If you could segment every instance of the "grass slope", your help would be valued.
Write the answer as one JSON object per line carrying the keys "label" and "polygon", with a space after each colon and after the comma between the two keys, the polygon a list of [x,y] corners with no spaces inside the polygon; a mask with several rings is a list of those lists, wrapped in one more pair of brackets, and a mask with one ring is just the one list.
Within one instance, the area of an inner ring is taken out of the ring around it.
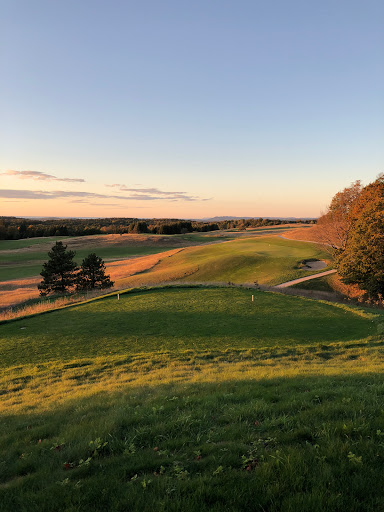
{"label": "grass slope", "polygon": [[330,285],[331,280],[331,276],[325,276],[323,277],[307,281],[293,285],[292,288],[297,288],[299,289],[312,290],[330,292],[335,292],[334,288]]}
{"label": "grass slope", "polygon": [[44,245],[48,243],[53,245],[57,241],[63,241],[65,244],[67,239],[68,241],[68,237],[62,237],[58,236],[56,237],[41,237],[29,239],[11,240],[0,240],[0,251],[8,251],[15,250],[32,247],[33,246],[39,246]]}
{"label": "grass slope", "polygon": [[316,245],[301,242],[284,240],[276,237],[261,237],[255,238],[241,239],[219,244],[202,247],[190,247],[161,262],[154,268],[143,275],[133,276],[124,281],[126,286],[138,286],[148,283],[155,284],[172,281],[252,283],[256,281],[261,284],[273,285],[308,275],[313,274],[313,271],[304,271],[300,269],[300,261],[307,259],[324,259],[328,256]]}
{"label": "grass slope", "polygon": [[183,235],[138,235],[134,234],[126,235],[95,235],[80,237],[51,237],[10,241],[0,241],[0,281],[36,276],[40,273],[43,262],[47,260],[47,254],[56,240],[62,240],[70,249],[76,252],[75,261],[79,264],[89,253],[94,252],[105,260],[114,260],[136,256],[150,255],[180,247],[196,244],[205,244],[220,241],[227,239],[225,233],[219,232],[216,234],[194,233]]}
{"label": "grass slope", "polygon": [[[286,240],[276,237],[256,236],[236,239],[226,243],[179,248],[178,254],[163,250],[169,247],[171,241],[187,244],[222,238],[199,234],[191,234],[173,237],[143,237],[122,239],[120,243],[135,243],[148,245],[118,246],[121,237],[112,237],[110,246],[103,247],[109,237],[91,237],[89,243],[101,243],[99,248],[78,249],[77,258],[78,263],[91,249],[105,258],[109,255],[111,260],[113,255],[117,258],[143,254],[149,255],[133,259],[107,263],[107,268],[117,289],[121,289],[151,284],[160,284],[168,282],[182,281],[199,283],[212,282],[257,283],[272,285],[314,273],[300,270],[300,262],[309,259],[323,259],[328,256],[316,246],[311,244]],[[13,263],[6,261],[0,274],[6,274],[9,280],[0,284],[0,306],[4,307],[14,305],[23,300],[38,298],[37,282],[28,282],[22,279],[10,281],[13,271],[17,274],[34,272],[38,274],[41,270],[41,265],[27,258],[41,258],[42,254],[39,250],[35,251],[0,253],[0,259],[15,258]],[[154,258],[152,254],[161,254],[161,260]],[[74,243],[86,243],[82,239],[76,239]]]}
{"label": "grass slope", "polygon": [[[37,251],[31,252],[6,252],[0,253],[0,264],[3,266],[0,270],[0,281],[29,277],[39,275],[42,269],[42,263],[48,260],[47,252]],[[164,247],[139,247],[101,247],[96,249],[97,255],[105,259],[113,260],[117,259],[156,254],[165,251]],[[83,259],[91,252],[96,252],[93,247],[77,250],[74,259],[79,266]],[[175,247],[169,247],[170,250]]]}
{"label": "grass slope", "polygon": [[[56,240],[63,240],[70,250],[74,250],[76,254],[75,261],[79,264],[91,252],[95,252],[104,259],[109,261],[136,256],[149,255],[181,247],[193,245],[204,245],[228,240],[232,237],[238,238],[249,237],[251,233],[245,232],[230,233],[221,231],[213,233],[195,233],[180,235],[104,235],[69,238],[59,237],[44,238],[10,241],[0,241],[0,282],[3,281],[38,276],[41,270],[43,262],[47,260],[47,254]],[[264,229],[259,229],[254,231],[252,236],[256,239],[266,233],[278,232],[279,229],[268,230]],[[288,228],[279,228],[283,231]]]}
{"label": "grass slope", "polygon": [[[107,355],[147,353],[187,350],[205,350],[209,339],[209,350],[217,350],[277,347],[294,347],[316,343],[357,340],[375,332],[375,325],[367,318],[362,318],[350,310],[319,302],[310,302],[278,294],[258,292],[240,289],[193,289],[176,288],[167,290],[162,289],[130,294],[121,295],[119,302],[115,296],[74,307],[3,325],[0,338],[2,357],[0,365],[7,367],[20,364],[37,364],[53,360],[68,360],[78,357],[93,357]],[[254,294],[255,300],[251,302],[251,294]]]}
{"label": "grass slope", "polygon": [[384,495],[380,482],[383,476],[384,440],[382,339],[375,334],[383,316],[355,309],[293,297],[234,288],[173,288],[121,295],[120,301],[113,297],[64,310],[0,325],[0,349],[2,353],[2,422],[0,426],[0,509],[6,511],[76,511],[80,510],[143,511],[232,511],[255,510],[282,511],[381,511]]}

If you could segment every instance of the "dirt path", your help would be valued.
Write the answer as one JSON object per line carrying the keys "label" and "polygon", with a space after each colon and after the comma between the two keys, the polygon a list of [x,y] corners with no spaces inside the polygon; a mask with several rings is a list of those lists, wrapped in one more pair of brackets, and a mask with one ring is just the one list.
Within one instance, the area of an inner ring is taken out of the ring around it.
{"label": "dirt path", "polygon": [[285,288],[299,283],[317,278],[332,274],[337,272],[336,268],[331,270],[327,271],[309,276],[304,277],[293,280],[276,285],[275,288]]}

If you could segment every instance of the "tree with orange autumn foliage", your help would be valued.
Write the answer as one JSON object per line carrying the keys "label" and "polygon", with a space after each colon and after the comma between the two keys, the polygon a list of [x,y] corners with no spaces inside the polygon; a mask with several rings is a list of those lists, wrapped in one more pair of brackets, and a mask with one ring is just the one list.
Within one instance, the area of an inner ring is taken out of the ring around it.
{"label": "tree with orange autumn foliage", "polygon": [[316,241],[323,244],[330,249],[332,253],[336,254],[346,248],[355,217],[354,209],[363,189],[360,181],[356,181],[342,191],[337,193],[332,200],[327,212],[318,219],[316,229],[314,233]]}
{"label": "tree with orange autumn foliage", "polygon": [[384,298],[384,200],[383,199],[367,204],[354,224],[349,243],[346,249],[339,254],[337,258],[337,267],[342,280],[346,284],[357,284],[359,288],[365,291],[367,297],[375,300]]}
{"label": "tree with orange autumn foliage", "polygon": [[380,299],[384,297],[384,175],[382,174],[372,183],[363,188],[359,181],[353,182],[351,186],[336,194],[333,199],[327,213],[318,220],[318,241],[328,245],[334,254],[338,271],[344,283],[349,284],[357,284],[360,289],[364,290],[367,298]]}

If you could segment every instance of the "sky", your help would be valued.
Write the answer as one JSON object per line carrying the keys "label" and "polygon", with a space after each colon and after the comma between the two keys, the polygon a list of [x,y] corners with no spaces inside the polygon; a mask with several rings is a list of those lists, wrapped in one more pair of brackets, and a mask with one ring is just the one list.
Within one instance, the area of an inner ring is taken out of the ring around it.
{"label": "sky", "polygon": [[0,18],[0,215],[81,217],[204,218],[217,216],[278,217],[317,217],[326,208],[334,194],[359,179],[367,185],[383,170],[384,149],[384,1],[378,0],[84,0],[2,0]]}

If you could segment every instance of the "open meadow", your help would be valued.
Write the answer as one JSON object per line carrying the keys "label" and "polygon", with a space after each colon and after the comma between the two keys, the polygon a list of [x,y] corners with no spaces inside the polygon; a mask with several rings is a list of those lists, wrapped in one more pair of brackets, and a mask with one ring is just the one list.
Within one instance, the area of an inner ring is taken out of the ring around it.
{"label": "open meadow", "polygon": [[69,308],[5,323],[0,326],[2,410],[0,433],[0,509],[6,511],[76,511],[85,510],[196,511],[215,510],[322,511],[326,510],[381,511],[384,498],[383,485],[384,434],[382,337],[384,317],[381,312],[236,287],[200,287],[184,285],[134,291],[95,300]]}

